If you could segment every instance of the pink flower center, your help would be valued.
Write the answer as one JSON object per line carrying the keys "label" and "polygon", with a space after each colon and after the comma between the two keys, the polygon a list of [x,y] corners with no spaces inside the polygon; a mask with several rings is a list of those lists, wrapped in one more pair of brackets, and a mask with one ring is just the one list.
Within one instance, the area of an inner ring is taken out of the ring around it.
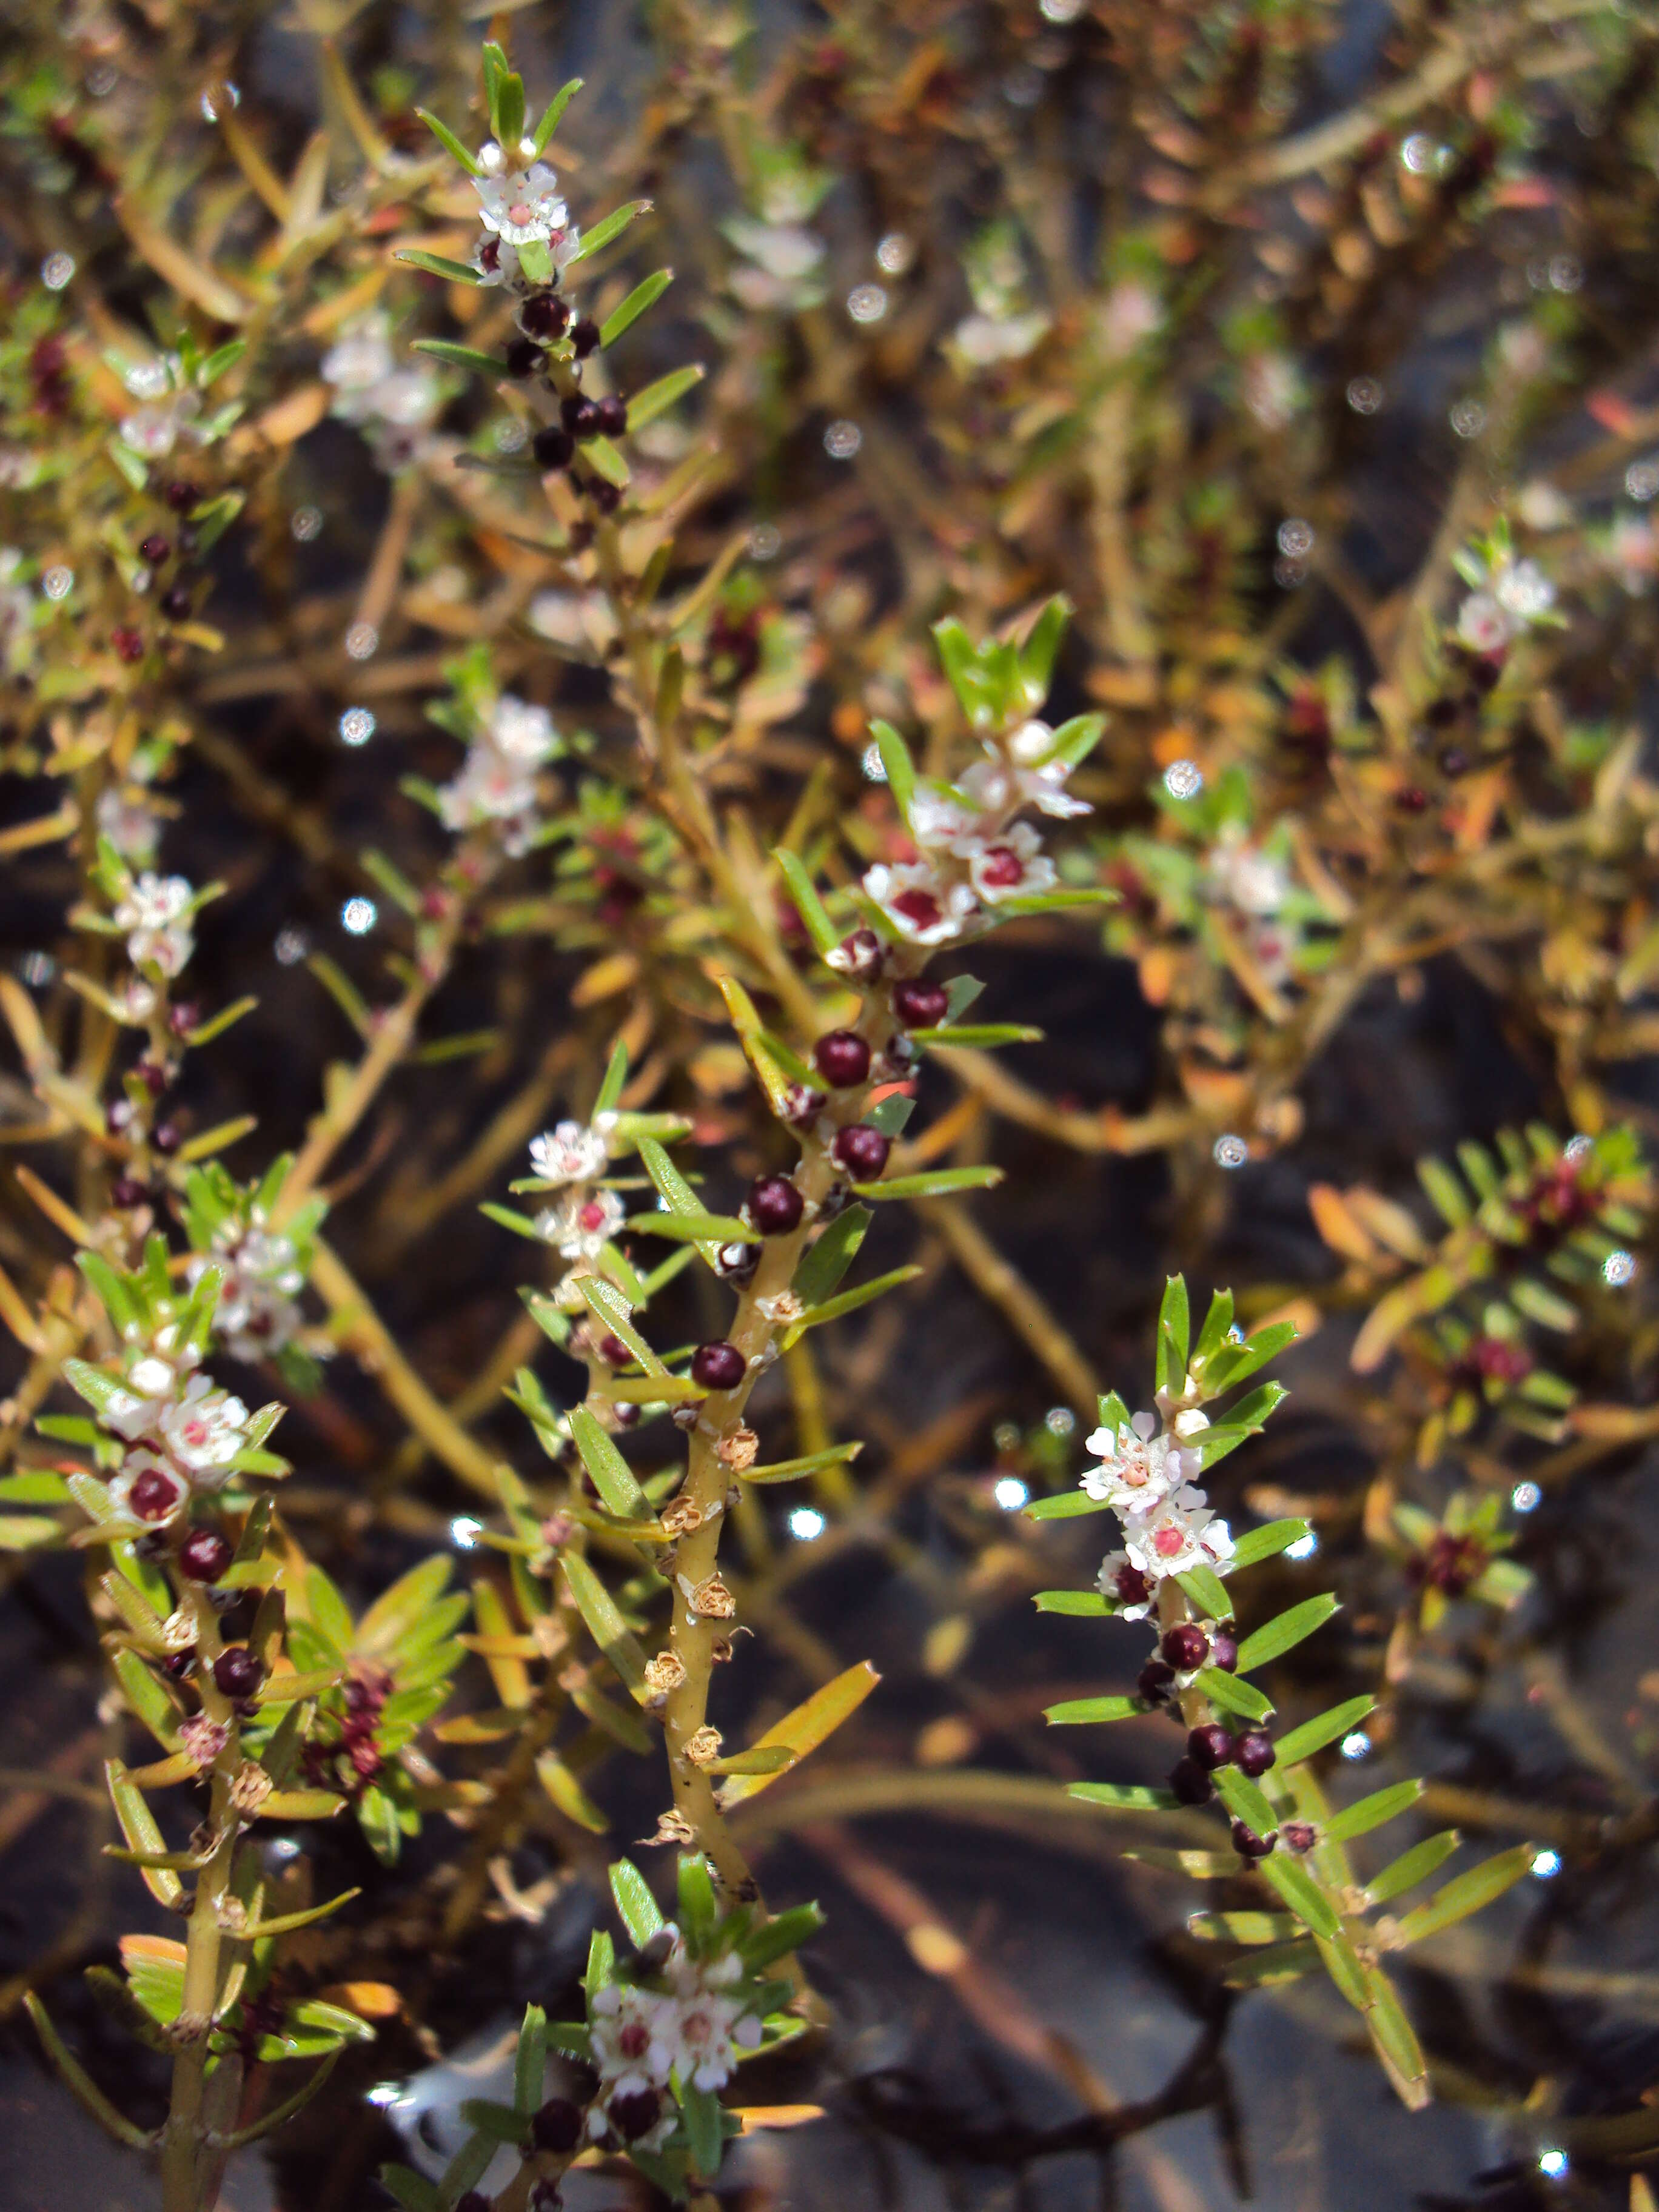
{"label": "pink flower center", "polygon": [[508,218],[516,225],[526,225],[532,220],[533,211],[528,204],[520,200],[508,209]]}
{"label": "pink flower center", "polygon": [[605,1218],[605,1208],[598,1200],[590,1200],[580,1208],[577,1217],[579,1224],[583,1230],[591,1233],[602,1229]]}
{"label": "pink flower center", "polygon": [[942,919],[942,909],[938,901],[932,894],[918,888],[901,892],[891,902],[894,911],[917,927],[933,927]]}
{"label": "pink flower center", "polygon": [[1182,1530],[1171,1525],[1165,1525],[1156,1531],[1152,1539],[1153,1548],[1161,1558],[1168,1559],[1178,1555],[1183,1547],[1184,1539]]}
{"label": "pink flower center", "polygon": [[1009,847],[999,846],[988,848],[983,856],[979,871],[981,881],[992,888],[1006,889],[1016,886],[1024,879],[1024,866],[1019,856]]}

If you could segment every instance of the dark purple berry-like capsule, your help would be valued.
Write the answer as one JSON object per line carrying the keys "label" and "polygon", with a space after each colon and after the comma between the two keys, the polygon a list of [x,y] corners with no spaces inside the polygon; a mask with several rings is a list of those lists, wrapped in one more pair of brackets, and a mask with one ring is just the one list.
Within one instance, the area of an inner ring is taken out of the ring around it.
{"label": "dark purple berry-like capsule", "polygon": [[599,410],[596,402],[580,394],[566,397],[561,403],[561,415],[565,427],[578,441],[598,434],[599,428]]}
{"label": "dark purple berry-like capsule", "polygon": [[621,502],[622,495],[618,487],[601,477],[587,480],[583,488],[592,498],[595,506],[602,514],[608,515],[615,513]]}
{"label": "dark purple berry-like capsule", "polygon": [[1233,1755],[1241,1771],[1253,1778],[1265,1772],[1275,1764],[1276,1752],[1271,1736],[1265,1730],[1251,1729],[1241,1734],[1233,1747]]}
{"label": "dark purple berry-like capsule", "polygon": [[1220,1723],[1210,1723],[1194,1729],[1188,1737],[1188,1753],[1195,1762],[1207,1770],[1218,1768],[1230,1762],[1235,1756],[1234,1740],[1230,1731]]}
{"label": "dark purple berry-like capsule", "polygon": [[591,318],[580,317],[572,326],[570,335],[574,351],[578,358],[585,357],[599,348],[600,335],[599,327]]}
{"label": "dark purple berry-like capsule", "polygon": [[559,426],[548,426],[538,431],[532,439],[532,453],[538,465],[544,470],[566,466],[574,454],[574,441],[568,429]]}
{"label": "dark purple berry-like capsule", "polygon": [[879,1131],[864,1123],[854,1123],[838,1130],[830,1147],[835,1161],[857,1182],[866,1182],[878,1179],[884,1171],[890,1150],[890,1140]]}
{"label": "dark purple berry-like capsule", "polygon": [[525,301],[519,310],[519,319],[521,328],[532,337],[545,340],[555,339],[562,334],[569,320],[569,310],[564,302],[551,294],[538,294]]}
{"label": "dark purple berry-like capsule", "polygon": [[264,1670],[256,1656],[245,1646],[234,1645],[222,1651],[212,1664],[215,1684],[222,1695],[234,1700],[243,1700],[254,1695],[264,1680]]}
{"label": "dark purple berry-like capsule", "polygon": [[840,1030],[829,1032],[817,1041],[813,1052],[814,1063],[826,1081],[834,1088],[850,1088],[862,1084],[868,1075],[871,1054],[868,1042],[854,1030]]}
{"label": "dark purple berry-like capsule", "polygon": [[1174,1671],[1160,1660],[1153,1659],[1146,1663],[1137,1679],[1137,1692],[1142,1698],[1155,1704],[1166,1703],[1175,1680]]}
{"label": "dark purple berry-like capsule", "polygon": [[690,1367],[692,1377],[701,1387],[712,1391],[728,1391],[741,1382],[747,1370],[747,1363],[738,1347],[727,1341],[719,1340],[700,1345],[693,1354]]}
{"label": "dark purple berry-like capsule", "polygon": [[159,533],[151,533],[142,540],[138,550],[142,559],[152,568],[158,566],[170,556],[172,549],[168,539]]}
{"label": "dark purple berry-like capsule", "polygon": [[1268,1856],[1275,1847],[1278,1838],[1276,1830],[1265,1837],[1257,1834],[1242,1821],[1235,1820],[1231,1825],[1231,1839],[1235,1849],[1244,1859],[1255,1861]]}
{"label": "dark purple berry-like capsule", "polygon": [[661,2098],[655,2087],[647,2087],[612,2097],[607,2109],[611,2124],[624,2141],[632,2142],[648,2132],[655,2124],[661,2109]]}
{"label": "dark purple berry-like capsule", "polygon": [[1213,1794],[1213,1786],[1209,1772],[1190,1756],[1184,1756],[1176,1762],[1169,1777],[1169,1786],[1180,1802],[1191,1806],[1200,1805],[1208,1802]]}
{"label": "dark purple berry-like capsule", "polygon": [[177,513],[185,512],[199,503],[202,496],[198,487],[186,480],[173,480],[166,485],[162,493],[163,501],[169,508]]}
{"label": "dark purple berry-like capsule", "polygon": [[170,1122],[163,1122],[153,1131],[152,1143],[155,1150],[165,1154],[176,1151],[182,1140],[181,1133],[176,1126]]}
{"label": "dark purple berry-like capsule", "polygon": [[1303,1821],[1290,1821],[1284,1823],[1281,1832],[1283,1840],[1289,1848],[1299,1853],[1306,1852],[1313,1848],[1317,1839],[1317,1832],[1312,1824]]}
{"label": "dark purple berry-like capsule", "polygon": [[763,1235],[787,1234],[799,1225],[805,1205],[799,1192],[791,1179],[780,1174],[758,1178],[751,1186],[746,1200],[750,1218]]}
{"label": "dark purple berry-like capsule", "polygon": [[836,947],[833,964],[855,981],[869,981],[879,972],[884,957],[884,948],[881,939],[872,929],[863,927],[851,933]]}
{"label": "dark purple berry-like capsule", "polygon": [[196,1648],[192,1646],[185,1650],[167,1654],[161,1661],[161,1671],[171,1680],[178,1681],[186,1680],[195,1670],[198,1656]]}
{"label": "dark purple berry-like capsule", "polygon": [[1231,1631],[1217,1626],[1211,1631],[1209,1664],[1222,1671],[1231,1672],[1236,1670],[1238,1656],[1237,1639]]}
{"label": "dark purple berry-like capsule", "polygon": [[505,362],[508,375],[521,380],[532,374],[541,367],[544,356],[542,347],[531,337],[518,337],[510,342],[505,350]]}
{"label": "dark purple berry-like capsule", "polygon": [[608,396],[595,402],[600,433],[612,439],[625,433],[628,423],[628,412],[626,404],[620,397]]}
{"label": "dark purple berry-like capsule", "polygon": [[205,1583],[216,1583],[231,1564],[234,1549],[221,1531],[202,1527],[190,1532],[180,1547],[177,1559],[180,1571],[189,1579]]}
{"label": "dark purple berry-like capsule", "polygon": [[1177,1672],[1193,1672],[1203,1666],[1209,1654],[1210,1645],[1203,1630],[1194,1623],[1186,1623],[1171,1627],[1162,1637],[1159,1648],[1164,1660]]}
{"label": "dark purple berry-like capsule", "polygon": [[555,2097],[535,2112],[531,2122],[532,2140],[537,2150],[558,2154],[574,2150],[580,2141],[584,2120],[583,2109],[570,2099]]}
{"label": "dark purple berry-like capsule", "polygon": [[161,1469],[154,1468],[143,1470],[134,1479],[126,1496],[134,1517],[145,1522],[162,1522],[179,1507],[185,1489],[180,1479]]}
{"label": "dark purple berry-like capsule", "polygon": [[897,1019],[908,1028],[931,1028],[938,1026],[945,1018],[949,1005],[948,994],[943,986],[921,979],[903,979],[895,985],[891,996],[892,1009]]}
{"label": "dark purple berry-like capsule", "polygon": [[188,586],[181,582],[174,585],[161,597],[159,603],[161,611],[169,620],[181,620],[188,617],[192,611],[193,596]]}
{"label": "dark purple berry-like capsule", "polygon": [[111,1201],[117,1208],[128,1209],[144,1202],[149,1194],[145,1183],[131,1177],[122,1176],[116,1179],[111,1188]]}

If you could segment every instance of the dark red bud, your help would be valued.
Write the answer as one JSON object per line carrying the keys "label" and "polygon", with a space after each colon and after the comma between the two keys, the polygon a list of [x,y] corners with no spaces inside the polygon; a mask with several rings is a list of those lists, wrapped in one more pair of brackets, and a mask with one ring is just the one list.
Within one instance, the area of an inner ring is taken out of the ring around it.
{"label": "dark red bud", "polygon": [[1231,1839],[1235,1849],[1241,1856],[1252,1861],[1258,1860],[1269,1855],[1274,1850],[1278,1838],[1277,1832],[1273,1832],[1264,1838],[1252,1831],[1243,1821],[1235,1820],[1231,1825]]}
{"label": "dark red bud", "polygon": [[1196,1624],[1188,1623],[1171,1627],[1162,1636],[1159,1647],[1162,1656],[1177,1672],[1193,1672],[1203,1666],[1209,1653],[1209,1639]]}
{"label": "dark red bud", "polygon": [[834,1088],[850,1088],[862,1084],[868,1075],[871,1054],[868,1042],[854,1030],[841,1030],[830,1031],[817,1040],[812,1054],[820,1075]]}
{"label": "dark red bud", "polygon": [[570,332],[574,349],[578,358],[585,357],[599,348],[600,335],[599,325],[588,317],[582,317],[574,323]]}
{"label": "dark red bud", "polygon": [[609,396],[596,402],[599,430],[605,436],[614,438],[625,433],[628,422],[627,404],[619,397]]}
{"label": "dark red bud", "polygon": [[936,1028],[945,1018],[949,1005],[948,995],[943,986],[920,979],[906,979],[895,985],[890,1000],[896,1018],[908,1028]]}
{"label": "dark red bud", "polygon": [[1155,1659],[1146,1662],[1137,1679],[1137,1693],[1143,1698],[1152,1703],[1166,1702],[1175,1679],[1174,1671],[1161,1661]]}
{"label": "dark red bud", "polygon": [[1209,1802],[1213,1794],[1213,1786],[1207,1771],[1191,1757],[1184,1757],[1176,1762],[1169,1777],[1169,1786],[1180,1802],[1191,1806],[1200,1805]]}
{"label": "dark red bud", "polygon": [[1207,1770],[1216,1769],[1230,1762],[1234,1757],[1234,1740],[1230,1731],[1223,1724],[1212,1723],[1194,1729],[1188,1735],[1188,1753],[1197,1764]]}
{"label": "dark red bud", "polygon": [[135,1516],[143,1521],[160,1521],[175,1508],[181,1497],[182,1486],[177,1479],[156,1469],[146,1469],[137,1476],[128,1492],[129,1504]]}
{"label": "dark red bud", "polygon": [[1218,1626],[1211,1631],[1209,1664],[1221,1671],[1232,1672],[1237,1668],[1238,1652],[1237,1639],[1231,1631]]}
{"label": "dark red bud", "polygon": [[548,426],[537,433],[532,440],[532,452],[538,465],[545,471],[568,465],[574,452],[574,441],[568,429],[556,426]]}
{"label": "dark red bud", "polygon": [[746,1372],[746,1360],[737,1346],[722,1340],[699,1346],[693,1355],[690,1369],[692,1378],[702,1388],[714,1391],[728,1391],[741,1382]]}
{"label": "dark red bud", "polygon": [[224,1697],[239,1701],[253,1696],[264,1680],[264,1670],[255,1655],[245,1646],[234,1645],[222,1652],[212,1665],[215,1685]]}
{"label": "dark red bud", "polygon": [[746,1200],[750,1219],[763,1235],[787,1234],[799,1226],[805,1208],[802,1196],[791,1179],[780,1174],[758,1178],[751,1186]]}
{"label": "dark red bud", "polygon": [[878,1130],[860,1122],[838,1130],[830,1147],[835,1161],[858,1182],[868,1182],[878,1179],[883,1174],[890,1150],[890,1140]]}
{"label": "dark red bud", "polygon": [[192,1530],[180,1547],[177,1561],[180,1571],[188,1579],[206,1583],[216,1583],[229,1566],[234,1556],[234,1548],[223,1534],[210,1528],[202,1528]]}
{"label": "dark red bud", "polygon": [[142,559],[152,568],[159,565],[168,558],[172,550],[169,541],[160,533],[151,533],[141,541],[139,550]]}
{"label": "dark red bud", "polygon": [[519,319],[522,328],[532,337],[544,340],[556,338],[562,333],[569,319],[569,311],[563,301],[550,294],[538,294],[525,301],[520,309]]}
{"label": "dark red bud", "polygon": [[130,626],[120,626],[111,632],[111,644],[118,659],[128,664],[135,663],[143,658],[145,645],[142,633]]}
{"label": "dark red bud", "polygon": [[531,2136],[536,2150],[560,2154],[574,2150],[581,2140],[584,2120],[583,2108],[569,2099],[555,2097],[538,2110],[531,2120]]}
{"label": "dark red bud", "polygon": [[1233,1747],[1233,1754],[1241,1771],[1252,1778],[1258,1777],[1274,1765],[1277,1754],[1272,1740],[1267,1732],[1259,1729],[1250,1729],[1241,1735]]}
{"label": "dark red bud", "polygon": [[186,480],[174,480],[166,485],[162,492],[163,501],[169,508],[178,513],[184,512],[199,504],[202,495],[199,488]]}

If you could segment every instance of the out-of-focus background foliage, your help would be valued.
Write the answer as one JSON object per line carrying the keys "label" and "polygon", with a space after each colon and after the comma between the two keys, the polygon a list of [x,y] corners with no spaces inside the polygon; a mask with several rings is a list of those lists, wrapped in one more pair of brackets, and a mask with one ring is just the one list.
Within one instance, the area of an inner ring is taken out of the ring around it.
{"label": "out-of-focus background foliage", "polygon": [[[685,598],[702,769],[744,897],[804,967],[805,939],[766,855],[786,834],[841,876],[896,848],[871,716],[902,721],[935,769],[972,746],[933,664],[927,625],[947,613],[979,635],[1063,591],[1076,608],[1049,719],[1100,707],[1108,736],[1076,783],[1094,815],[1066,841],[1067,878],[1120,893],[1103,930],[1082,918],[1010,927],[978,960],[985,1018],[1033,1024],[1042,1041],[928,1063],[920,1125],[933,1158],[995,1161],[998,1190],[949,1212],[890,1207],[872,1235],[877,1264],[924,1272],[902,1296],[812,1340],[761,1407],[781,1437],[859,1434],[868,1447],[848,1482],[752,1515],[738,1551],[745,1613],[765,1658],[732,1668],[725,1717],[746,1733],[836,1669],[869,1658],[884,1678],[854,1725],[765,1798],[744,1831],[778,1897],[820,1895],[835,1936],[811,1963],[832,2026],[765,2086],[829,2116],[738,2154],[724,2202],[820,2207],[1652,2204],[1634,2173],[1658,2145],[1653,1310],[1638,1236],[1561,1315],[1476,1287],[1378,1305],[1458,1233],[1419,1190],[1415,1164],[1533,1121],[1555,1133],[1522,1177],[1526,1257],[1549,1246],[1551,1164],[1575,1133],[1633,1132],[1638,1167],[1656,1112],[1659,794],[1651,779],[1659,484],[1659,22],[1641,0],[909,0],[805,9],[533,3],[491,20],[536,98],[585,80],[552,153],[574,211],[652,203],[599,280],[602,314],[641,272],[670,265],[664,304],[603,362],[609,388],[634,391],[688,362],[707,377],[630,448],[647,498],[682,508],[670,588]],[[169,1110],[185,1135],[257,1114],[228,1156],[244,1177],[303,1137],[409,932],[369,849],[428,880],[446,846],[403,780],[453,772],[454,740],[424,712],[479,648],[573,739],[558,841],[516,864],[420,1018],[471,1050],[400,1066],[334,1165],[331,1245],[387,1336],[331,1302],[338,1351],[284,1428],[284,1515],[355,1600],[438,1544],[483,1559],[470,1517],[491,1510],[479,1472],[499,1456],[536,1472],[526,1430],[500,1395],[533,1361],[556,1401],[574,1373],[542,1341],[514,1287],[537,1277],[521,1247],[477,1211],[522,1168],[522,1146],[561,1109],[586,1103],[619,1031],[722,1200],[775,1152],[702,955],[719,933],[656,817],[608,674],[614,625],[557,508],[550,520],[505,392],[409,349],[416,337],[498,338],[497,307],[392,258],[394,246],[470,252],[469,198],[412,112],[478,136],[476,9],[14,3],[1,28],[0,638],[5,821],[33,821],[50,776],[119,690],[120,631],[153,623],[108,458],[136,410],[151,409],[158,481],[237,494],[147,695],[167,863],[228,894],[204,917],[191,988],[210,1006],[258,994]],[[1045,1735],[1057,1699],[1127,1686],[1125,1632],[1032,1613],[1030,1598],[1093,1576],[1089,1543],[1010,1510],[1074,1480],[1097,1390],[1150,1396],[1150,1323],[1168,1270],[1304,1332],[1281,1370],[1294,1396],[1267,1438],[1227,1463],[1220,1498],[1237,1511],[1306,1513],[1318,1552],[1266,1571],[1281,1603],[1334,1582],[1346,1607],[1280,1687],[1290,1714],[1372,1690],[1376,1715],[1344,1753],[1375,1785],[1424,1772],[1436,1826],[1539,1845],[1535,1871],[1492,1913],[1413,1958],[1404,1984],[1429,2048],[1437,2102],[1399,2111],[1328,1990],[1239,1995],[1183,1931],[1191,1894],[1118,1854],[1124,1839],[1061,1785],[1158,1778],[1156,1722]],[[459,1949],[436,1941],[462,1837],[442,1821],[377,1869],[355,1836],[307,1835],[319,1895],[368,1876],[369,1891],[311,1940],[312,1967],[397,1991],[376,2041],[268,2158],[234,2169],[228,2203],[358,2212],[396,2132],[428,2164],[480,2080],[444,2064],[484,2051],[526,1999],[568,1996],[613,1849],[649,1831],[655,1763],[589,1747],[584,1782],[611,1842],[550,1800],[501,1856],[490,1902]],[[98,1762],[120,1741],[72,1559],[8,1558],[0,1602],[0,2197],[10,2206],[139,2204],[149,2183],[70,2109],[16,2027],[27,1981],[131,2109],[155,2096],[149,2065],[74,1991],[132,1919],[126,1874],[102,1856]],[[15,839],[0,853],[0,933],[9,970],[55,1039],[71,1036],[64,844]],[[199,447],[201,412],[143,374],[186,332],[251,342],[225,387],[240,412]],[[1456,1547],[1477,1498],[1497,1508],[1530,1579],[1488,1605]],[[37,1290],[65,1249],[0,1175],[0,1262]],[[43,1174],[36,1103],[16,1057],[0,1073],[0,1121]],[[409,1422],[402,1363],[471,1438],[447,1457]],[[725,1308],[710,1280],[685,1284],[685,1340],[720,1334]],[[371,403],[343,398],[353,338],[377,353]],[[672,1455],[666,1424],[641,1436],[642,1466]]]}

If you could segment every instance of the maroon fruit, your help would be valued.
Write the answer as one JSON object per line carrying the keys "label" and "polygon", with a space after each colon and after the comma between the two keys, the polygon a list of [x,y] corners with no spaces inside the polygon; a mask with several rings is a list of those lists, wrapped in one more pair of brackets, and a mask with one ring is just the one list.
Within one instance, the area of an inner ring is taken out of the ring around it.
{"label": "maroon fruit", "polygon": [[758,1178],[750,1187],[747,1201],[750,1218],[763,1235],[787,1234],[799,1226],[805,1203],[793,1182],[781,1174]]}
{"label": "maroon fruit", "polygon": [[1176,1672],[1193,1672],[1203,1666],[1210,1651],[1209,1639],[1196,1624],[1188,1623],[1171,1627],[1161,1638],[1159,1649],[1164,1660]]}
{"label": "maroon fruit", "polygon": [[907,1028],[933,1028],[944,1021],[949,1007],[948,995],[943,986],[920,979],[906,979],[895,985],[890,1000],[895,1015]]}
{"label": "maroon fruit", "polygon": [[729,1341],[719,1340],[699,1346],[693,1355],[690,1370],[693,1379],[703,1389],[716,1391],[730,1390],[741,1382],[746,1372],[746,1362],[741,1352]]}
{"label": "maroon fruit", "polygon": [[871,1054],[868,1042],[854,1030],[839,1030],[829,1032],[817,1041],[812,1056],[821,1075],[833,1088],[850,1088],[862,1084],[868,1075]]}
{"label": "maroon fruit", "polygon": [[878,1130],[860,1122],[838,1130],[831,1146],[832,1158],[858,1182],[870,1182],[878,1179],[884,1171],[890,1150],[890,1140]]}
{"label": "maroon fruit", "polygon": [[256,1656],[245,1646],[234,1645],[224,1650],[214,1662],[212,1672],[216,1687],[226,1698],[239,1701],[252,1697],[264,1680],[264,1670]]}
{"label": "maroon fruit", "polygon": [[205,1583],[216,1583],[231,1564],[234,1549],[222,1532],[203,1527],[191,1531],[180,1547],[178,1557],[179,1570],[189,1579]]}
{"label": "maroon fruit", "polygon": [[1271,1736],[1265,1730],[1251,1729],[1239,1735],[1233,1747],[1233,1755],[1241,1771],[1248,1776],[1254,1778],[1264,1773],[1275,1764],[1276,1753]]}
{"label": "maroon fruit", "polygon": [[1197,1764],[1207,1770],[1218,1768],[1230,1762],[1235,1756],[1234,1740],[1230,1731],[1220,1723],[1212,1723],[1194,1729],[1188,1735],[1188,1753]]}

